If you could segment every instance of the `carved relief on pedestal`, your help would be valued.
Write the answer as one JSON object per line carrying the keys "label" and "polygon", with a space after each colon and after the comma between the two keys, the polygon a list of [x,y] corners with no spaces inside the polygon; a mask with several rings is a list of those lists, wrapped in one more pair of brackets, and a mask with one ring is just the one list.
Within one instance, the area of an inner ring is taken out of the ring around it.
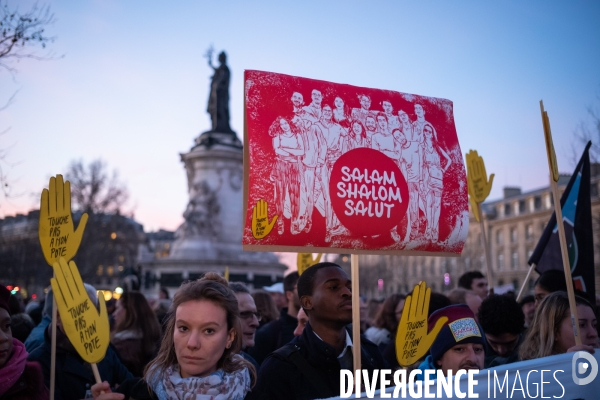
{"label": "carved relief on pedestal", "polygon": [[185,221],[177,230],[175,235],[178,239],[187,237],[200,236],[216,239],[220,237],[221,233],[221,222],[219,217],[221,209],[217,190],[211,188],[207,181],[201,181],[193,185],[191,192],[191,198],[183,215]]}

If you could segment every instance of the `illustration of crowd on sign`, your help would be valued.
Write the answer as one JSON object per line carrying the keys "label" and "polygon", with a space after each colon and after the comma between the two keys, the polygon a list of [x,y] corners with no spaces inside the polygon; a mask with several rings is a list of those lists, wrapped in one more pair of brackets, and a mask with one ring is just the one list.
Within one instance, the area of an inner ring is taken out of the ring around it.
{"label": "illustration of crowd on sign", "polygon": [[[453,162],[448,143],[460,154],[451,112],[451,103],[431,103],[434,99],[411,95],[402,98],[400,93],[332,84],[325,91],[318,85],[310,86],[310,79],[297,78],[277,84],[270,80],[261,93],[258,79],[247,84],[247,118],[251,165],[257,145],[265,153],[271,153],[262,163],[271,165],[268,174],[250,188],[250,202],[257,203],[252,198],[253,187],[260,186],[264,191],[267,180],[271,186],[271,199],[266,198],[269,204],[269,214],[279,216],[270,236],[313,232],[314,209],[326,220],[324,230],[316,235],[323,237],[325,246],[353,236],[340,221],[332,205],[335,187],[329,184],[333,166],[341,156],[354,149],[365,148],[376,150],[393,160],[401,172],[408,187],[408,206],[405,216],[390,232],[391,240],[389,245],[397,249],[413,248],[423,244],[435,245],[447,239],[458,223],[463,225],[466,208],[466,188],[464,188],[465,205],[461,204],[452,219],[445,222],[444,237],[440,237],[440,215],[448,170],[455,162],[464,170],[461,159]],[[446,132],[451,131],[453,138],[442,141],[438,136],[439,125],[443,124]],[[453,191],[462,195],[461,184],[453,177]],[[277,87],[276,97],[271,97],[271,108],[265,98],[273,93],[273,87]],[[437,113],[435,118],[428,120],[429,109]],[[377,92],[377,101],[372,101],[373,92]],[[457,234],[463,237],[467,231]],[[390,93],[388,98],[381,93]]]}
{"label": "illustration of crowd on sign", "polygon": [[[357,96],[361,106],[348,112],[343,99],[336,96],[332,106],[322,103],[323,97],[319,90],[313,89],[311,95],[311,104],[305,105],[302,93],[292,92],[293,118],[279,117],[274,120],[269,130],[276,157],[271,175],[276,186],[276,212],[280,215],[284,214],[286,194],[289,195],[291,218],[290,233],[310,232],[312,224],[312,212],[317,198],[323,198],[319,211],[325,216],[327,223],[326,243],[334,236],[342,234],[346,231],[333,212],[329,194],[329,175],[333,165],[341,155],[350,150],[363,147],[377,150],[393,159],[400,168],[409,186],[409,213],[410,223],[404,239],[394,230],[390,233],[396,242],[413,240],[419,229],[419,208],[425,213],[425,239],[438,242],[440,205],[443,188],[443,175],[452,162],[448,154],[438,143],[435,127],[426,120],[423,105],[416,103],[413,109],[418,118],[412,122],[404,110],[395,111],[390,101],[383,101],[381,111],[371,109],[372,102],[368,95],[362,93]],[[285,227],[283,217],[277,220],[277,232],[283,235]]]}

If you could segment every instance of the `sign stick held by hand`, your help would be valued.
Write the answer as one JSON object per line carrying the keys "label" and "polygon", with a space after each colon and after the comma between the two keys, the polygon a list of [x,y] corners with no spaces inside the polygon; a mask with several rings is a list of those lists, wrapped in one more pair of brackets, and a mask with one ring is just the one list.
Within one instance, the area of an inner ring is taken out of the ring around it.
{"label": "sign stick held by hand", "polygon": [[558,168],[551,133],[549,119],[547,113],[544,109],[543,103],[540,99],[540,105],[549,166],[551,177],[550,181],[554,202],[554,207],[559,235],[559,239],[562,256],[563,265],[567,287],[572,323],[576,345],[582,345],[579,327],[579,322],[576,305],[574,290],[573,288],[570,263],[568,254],[568,250],[561,206],[557,183],[559,178]]}

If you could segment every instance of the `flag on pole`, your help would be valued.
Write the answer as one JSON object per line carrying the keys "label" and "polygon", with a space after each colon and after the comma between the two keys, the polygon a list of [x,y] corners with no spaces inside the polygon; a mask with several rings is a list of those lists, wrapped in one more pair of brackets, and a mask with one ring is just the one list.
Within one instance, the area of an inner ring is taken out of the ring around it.
{"label": "flag on pole", "polygon": [[[575,289],[585,293],[590,300],[595,302],[595,280],[593,238],[590,191],[590,170],[589,149],[592,142],[588,142],[581,158],[560,200],[567,242],[571,271]],[[555,213],[553,213],[528,263],[536,265],[536,271],[541,274],[549,270],[563,270],[557,222]]]}

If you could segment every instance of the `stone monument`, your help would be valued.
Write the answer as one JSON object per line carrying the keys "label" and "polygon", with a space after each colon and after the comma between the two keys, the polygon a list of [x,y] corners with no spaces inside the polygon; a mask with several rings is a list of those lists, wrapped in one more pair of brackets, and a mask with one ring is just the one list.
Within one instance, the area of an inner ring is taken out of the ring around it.
{"label": "stone monument", "polygon": [[286,268],[273,253],[255,252],[244,252],[241,245],[244,213],[243,196],[243,145],[229,125],[229,94],[230,72],[226,64],[226,54],[222,51],[218,57],[220,64],[216,69],[212,64],[212,47],[207,54],[209,66],[214,70],[208,104],[208,112],[211,118],[212,128],[195,139],[195,144],[190,151],[181,155],[187,174],[189,201],[183,216],[185,220],[175,233],[175,240],[172,244],[169,256],[152,262],[157,285],[172,287],[179,286],[181,280],[196,278],[209,271],[221,273],[228,267],[231,281],[243,281],[257,288],[280,281]]}

